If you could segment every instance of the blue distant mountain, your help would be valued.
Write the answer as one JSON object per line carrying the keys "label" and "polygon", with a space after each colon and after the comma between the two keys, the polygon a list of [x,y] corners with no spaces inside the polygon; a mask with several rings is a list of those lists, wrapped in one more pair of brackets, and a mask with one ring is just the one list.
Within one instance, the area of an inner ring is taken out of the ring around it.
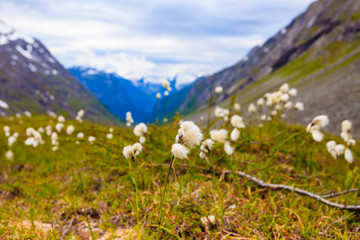
{"label": "blue distant mountain", "polygon": [[[99,99],[101,103],[105,105],[113,114],[122,119],[125,119],[126,112],[130,111],[136,123],[137,122],[143,122],[152,121],[150,117],[157,102],[156,95],[157,92],[163,92],[162,84],[158,84],[147,82],[143,79],[133,82],[114,73],[109,73],[92,68],[75,66],[68,69],[71,74],[76,78]],[[175,93],[178,91],[175,86],[176,84],[176,77],[170,82],[172,89],[170,95]]]}

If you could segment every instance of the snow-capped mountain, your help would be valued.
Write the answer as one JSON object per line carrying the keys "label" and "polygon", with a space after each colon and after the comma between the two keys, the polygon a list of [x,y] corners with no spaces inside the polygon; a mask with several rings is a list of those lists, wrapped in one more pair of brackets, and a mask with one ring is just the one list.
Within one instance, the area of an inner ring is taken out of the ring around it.
{"label": "snow-capped mountain", "polygon": [[84,109],[87,113],[88,118],[96,121],[105,122],[109,120],[113,121],[117,121],[115,117],[97,100],[95,96],[84,87],[56,60],[45,46],[40,41],[20,32],[0,21],[0,115],[3,116],[16,113],[22,113],[26,111],[39,113],[54,112],[67,112],[73,117],[79,109]]}
{"label": "snow-capped mountain", "polygon": [[[164,89],[161,84],[146,82],[142,79],[135,82],[124,78],[115,73],[110,73],[92,68],[82,67],[77,66],[68,69],[70,73],[74,76],[100,100],[112,113],[125,120],[125,114],[129,111],[131,112],[135,122],[145,121],[153,121],[149,117],[157,102],[156,95],[157,92],[163,93]],[[176,82],[176,77],[170,82],[172,89],[170,95],[174,94],[179,91],[175,88]]]}

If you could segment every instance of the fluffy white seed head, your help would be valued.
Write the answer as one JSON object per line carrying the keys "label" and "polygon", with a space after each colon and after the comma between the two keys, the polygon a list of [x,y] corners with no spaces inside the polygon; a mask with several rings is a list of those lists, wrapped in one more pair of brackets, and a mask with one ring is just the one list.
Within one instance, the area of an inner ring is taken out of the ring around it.
{"label": "fluffy white seed head", "polygon": [[263,98],[261,98],[257,100],[257,104],[260,108],[261,107],[263,106],[265,102]]}
{"label": "fluffy white seed head", "polygon": [[227,139],[228,135],[228,131],[224,129],[219,129],[221,130],[211,130],[210,133],[211,139],[213,139],[213,140],[221,143],[225,143]]}
{"label": "fluffy white seed head", "polygon": [[133,149],[132,145],[127,145],[129,146],[125,146],[123,149],[123,154],[126,159],[132,158],[133,156]]}
{"label": "fluffy white seed head", "polygon": [[77,116],[79,116],[81,118],[84,116],[85,112],[82,108],[77,114]]}
{"label": "fluffy white seed head", "polygon": [[16,137],[12,136],[11,135],[8,139],[8,146],[12,146],[15,142],[16,141]]}
{"label": "fluffy white seed head", "polygon": [[9,160],[13,160],[14,156],[13,152],[10,150],[9,150],[5,153],[5,157]]}
{"label": "fluffy white seed head", "polygon": [[126,122],[127,122],[126,124],[129,128],[131,125],[134,121],[132,117],[131,112],[127,112],[126,115]]}
{"label": "fluffy white seed head", "polygon": [[337,155],[338,156],[339,156],[344,153],[345,148],[344,145],[340,144],[338,144],[334,147],[336,148],[334,149]]}
{"label": "fluffy white seed head", "polygon": [[200,144],[203,138],[203,134],[202,134],[200,129],[196,124],[191,121],[185,121],[180,124],[180,128],[176,137],[176,142],[178,143],[182,143],[191,147],[196,146]]}
{"label": "fluffy white seed head", "polygon": [[59,133],[61,133],[62,129],[64,128],[64,124],[62,123],[57,123],[55,126],[56,131]]}
{"label": "fluffy white seed head", "polygon": [[243,118],[238,115],[233,115],[231,119],[231,123],[233,127],[238,128],[245,128],[244,121],[243,123]]}
{"label": "fluffy white seed head", "polygon": [[231,140],[234,141],[235,141],[239,138],[240,134],[239,130],[236,128],[235,127],[231,133]]}
{"label": "fluffy white seed head", "polygon": [[68,135],[72,135],[75,130],[74,126],[73,125],[69,125],[68,127],[67,125],[66,132]]}
{"label": "fluffy white seed head", "polygon": [[134,130],[134,134],[139,137],[144,136],[147,132],[147,128],[146,124],[142,123],[139,123],[139,124],[135,126]]}
{"label": "fluffy white seed head", "polygon": [[170,87],[170,82],[166,80],[163,81],[163,86],[165,89],[169,89]]}
{"label": "fluffy white seed head", "polygon": [[65,121],[65,120],[64,116],[60,115],[57,120],[59,123],[64,123]]}
{"label": "fluffy white seed head", "polygon": [[256,110],[255,104],[253,103],[251,103],[248,108],[248,110],[250,113],[254,113]]}
{"label": "fluffy white seed head", "polygon": [[296,96],[298,92],[297,89],[293,88],[289,90],[288,94],[293,97],[294,96]]}
{"label": "fluffy white seed head", "polygon": [[280,98],[281,102],[285,102],[284,103],[288,101],[289,99],[289,95],[287,93],[283,93],[285,94],[282,94]]}
{"label": "fluffy white seed head", "polygon": [[227,140],[224,145],[224,150],[227,155],[229,155],[233,154],[234,150],[235,150],[230,144]]}
{"label": "fluffy white seed head", "polygon": [[44,133],[44,128],[43,127],[39,127],[37,131],[41,133]]}
{"label": "fluffy white seed head", "polygon": [[168,96],[169,95],[169,91],[166,90],[164,93],[164,96]]}
{"label": "fluffy white seed head", "polygon": [[172,150],[171,150],[173,155],[177,158],[180,159],[187,159],[187,156],[189,152],[189,149],[181,144],[177,143],[176,143],[172,145]]}
{"label": "fluffy white seed head", "polygon": [[334,150],[336,146],[336,142],[332,140],[332,141],[327,142],[327,144],[326,145],[329,152],[332,150]]}
{"label": "fluffy white seed head", "polygon": [[52,147],[52,151],[57,151],[58,150],[58,146],[57,145]]}
{"label": "fluffy white seed head", "polygon": [[207,139],[203,141],[200,148],[201,151],[204,152],[208,153],[211,149],[215,142],[210,139]]}
{"label": "fluffy white seed head", "polygon": [[310,132],[314,131],[315,130],[319,130],[319,129],[324,127],[328,125],[329,124],[329,120],[328,116],[324,115],[320,115],[314,118],[313,119],[307,127],[307,131]]}
{"label": "fluffy white seed head", "polygon": [[156,98],[159,99],[161,98],[161,94],[159,92],[156,94]]}
{"label": "fluffy white seed head", "polygon": [[265,115],[263,115],[259,118],[263,121],[265,121],[267,118],[267,116]]}
{"label": "fluffy white seed head", "polygon": [[343,122],[342,120],[341,127],[342,131],[345,132],[350,132],[350,131],[352,127],[352,122],[348,120],[344,120]]}
{"label": "fluffy white seed head", "polygon": [[234,105],[234,109],[237,113],[238,112],[242,109],[241,108],[240,104],[236,103]]}
{"label": "fluffy white seed head", "polygon": [[216,220],[214,215],[209,215],[208,217],[204,217],[200,219],[202,223],[202,224],[206,225],[210,224],[214,225],[216,224]]}
{"label": "fluffy white seed head", "polygon": [[112,133],[113,133],[114,129],[115,128],[110,127],[112,128],[109,128],[109,132]]}
{"label": "fluffy white seed head", "polygon": [[219,93],[218,94],[222,93],[223,89],[221,86],[219,86],[215,88],[215,93]]}
{"label": "fluffy white seed head", "polygon": [[146,139],[144,136],[142,136],[139,138],[139,142],[142,144],[145,143]]}
{"label": "fluffy white seed head", "polygon": [[346,148],[345,151],[344,156],[347,162],[348,161],[350,163],[352,163],[354,161],[352,153],[350,149],[348,148]]}
{"label": "fluffy white seed head", "polygon": [[348,147],[354,146],[356,142],[355,141],[354,139],[350,139],[347,143]]}
{"label": "fluffy white seed head", "polygon": [[89,136],[88,139],[89,143],[92,144],[95,142],[96,138],[93,136]]}
{"label": "fluffy white seed head", "polygon": [[84,138],[84,133],[83,132],[79,132],[77,135],[77,138],[81,139]]}
{"label": "fluffy white seed head", "polygon": [[107,139],[111,140],[113,138],[113,134],[111,133],[107,133],[106,136]]}
{"label": "fluffy white seed head", "polygon": [[314,130],[311,132],[313,139],[317,142],[321,142],[324,136],[319,130]]}
{"label": "fluffy white seed head", "polygon": [[289,90],[289,85],[287,83],[283,83],[285,84],[281,85],[280,89],[279,89],[281,93],[287,93]]}
{"label": "fluffy white seed head", "polygon": [[133,151],[134,155],[135,156],[139,155],[142,151],[143,147],[142,146],[140,143],[136,143],[131,147],[133,147]]}
{"label": "fluffy white seed head", "polygon": [[342,131],[340,135],[342,139],[346,142],[348,142],[352,137],[351,133],[347,131]]}
{"label": "fluffy white seed head", "polygon": [[83,122],[82,117],[78,116],[76,116],[75,120],[76,120],[80,123],[82,123]]}
{"label": "fluffy white seed head", "polygon": [[292,108],[293,103],[291,101],[287,102],[284,106],[284,109],[288,110]]}
{"label": "fluffy white seed head", "polygon": [[302,102],[297,102],[295,105],[295,110],[298,111],[304,111],[304,106]]}

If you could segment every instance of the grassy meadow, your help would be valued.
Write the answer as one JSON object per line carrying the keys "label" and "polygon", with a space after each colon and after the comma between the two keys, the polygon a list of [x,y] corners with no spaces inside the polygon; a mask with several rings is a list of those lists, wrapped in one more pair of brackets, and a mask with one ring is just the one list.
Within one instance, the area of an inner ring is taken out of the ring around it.
{"label": "grassy meadow", "polygon": [[[149,125],[142,151],[133,161],[123,157],[123,147],[138,141],[138,137],[134,135],[133,128],[114,128],[112,140],[105,137],[110,128],[87,122],[80,123],[74,120],[65,120],[65,126],[72,124],[76,131],[69,136],[63,130],[58,137],[58,150],[52,151],[51,138],[42,133],[44,143],[36,147],[24,145],[27,127],[37,128],[56,124],[56,119],[48,116],[35,115],[31,117],[12,117],[0,118],[0,169],[0,239],[156,239],[160,201],[171,156],[171,146],[175,142],[180,116],[175,117],[172,122],[163,126]],[[341,138],[327,134],[322,142],[315,142],[303,126],[287,124],[275,119],[261,125],[249,122],[240,132],[239,140],[230,142],[235,149],[233,154],[227,156],[222,143],[216,143],[205,159],[199,157],[199,148],[193,148],[187,159],[180,160],[175,158],[163,206],[163,219],[159,238],[166,239],[356,239],[360,237],[359,228],[360,218],[358,212],[337,209],[326,205],[314,199],[291,192],[262,188],[247,179],[237,175],[236,171],[241,171],[270,183],[285,184],[319,194],[325,194],[360,188],[359,147],[355,145],[352,149],[355,160],[351,165],[341,156],[335,160],[328,152],[325,143],[330,140],[342,143]],[[359,191],[340,195],[327,200],[352,206],[358,204]],[[11,133],[18,132],[19,136],[16,142],[9,148],[2,127],[9,126]],[[12,161],[3,156],[10,148],[14,154]],[[79,140],[75,135],[82,131],[86,136]],[[231,131],[232,127],[225,121],[222,127]],[[94,144],[89,143],[88,136],[95,136]]]}

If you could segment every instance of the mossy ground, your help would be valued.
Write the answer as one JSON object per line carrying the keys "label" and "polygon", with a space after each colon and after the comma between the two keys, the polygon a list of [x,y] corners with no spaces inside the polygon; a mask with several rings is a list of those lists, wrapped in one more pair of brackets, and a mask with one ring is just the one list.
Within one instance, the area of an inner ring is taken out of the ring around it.
{"label": "mossy ground", "polygon": [[[19,119],[1,118],[0,151],[0,204],[0,239],[62,239],[116,239],[155,239],[161,194],[171,156],[171,149],[178,127],[175,122],[161,127],[150,125],[143,151],[132,164],[134,177],[139,188],[138,195],[129,170],[129,161],[122,156],[122,147],[139,141],[131,129],[115,128],[113,139],[107,140],[108,127],[85,122],[66,121],[66,125],[73,124],[76,130],[71,137],[62,132],[59,136],[59,150],[52,152],[49,137],[44,137],[45,144],[35,148],[24,145],[26,127],[44,127],[49,124],[54,125],[54,120],[45,115]],[[339,239],[359,239],[360,217],[358,213],[335,209],[307,197],[288,192],[265,189],[232,173],[224,174],[225,170],[240,170],[271,183],[282,183],[317,193],[336,192],[353,188],[360,188],[359,147],[353,149],[355,160],[351,165],[342,158],[335,160],[327,152],[325,144],[331,138],[342,144],[341,139],[327,134],[322,143],[314,142],[302,126],[284,124],[273,120],[262,127],[249,126],[241,131],[240,140],[231,144],[237,149],[232,156],[225,155],[222,144],[216,144],[207,161],[200,158],[198,150],[194,148],[188,160],[175,160],[164,205],[163,229],[160,239]],[[14,161],[9,161],[3,156],[8,149],[7,141],[1,128],[6,125],[11,126],[11,132],[19,132],[19,139],[11,148],[14,153]],[[354,192],[331,199],[338,203],[359,204],[359,192]],[[216,220],[216,224],[205,226],[200,219],[213,214]],[[76,133],[83,131],[86,137],[76,146]],[[91,135],[97,138],[92,146],[86,139]]]}

